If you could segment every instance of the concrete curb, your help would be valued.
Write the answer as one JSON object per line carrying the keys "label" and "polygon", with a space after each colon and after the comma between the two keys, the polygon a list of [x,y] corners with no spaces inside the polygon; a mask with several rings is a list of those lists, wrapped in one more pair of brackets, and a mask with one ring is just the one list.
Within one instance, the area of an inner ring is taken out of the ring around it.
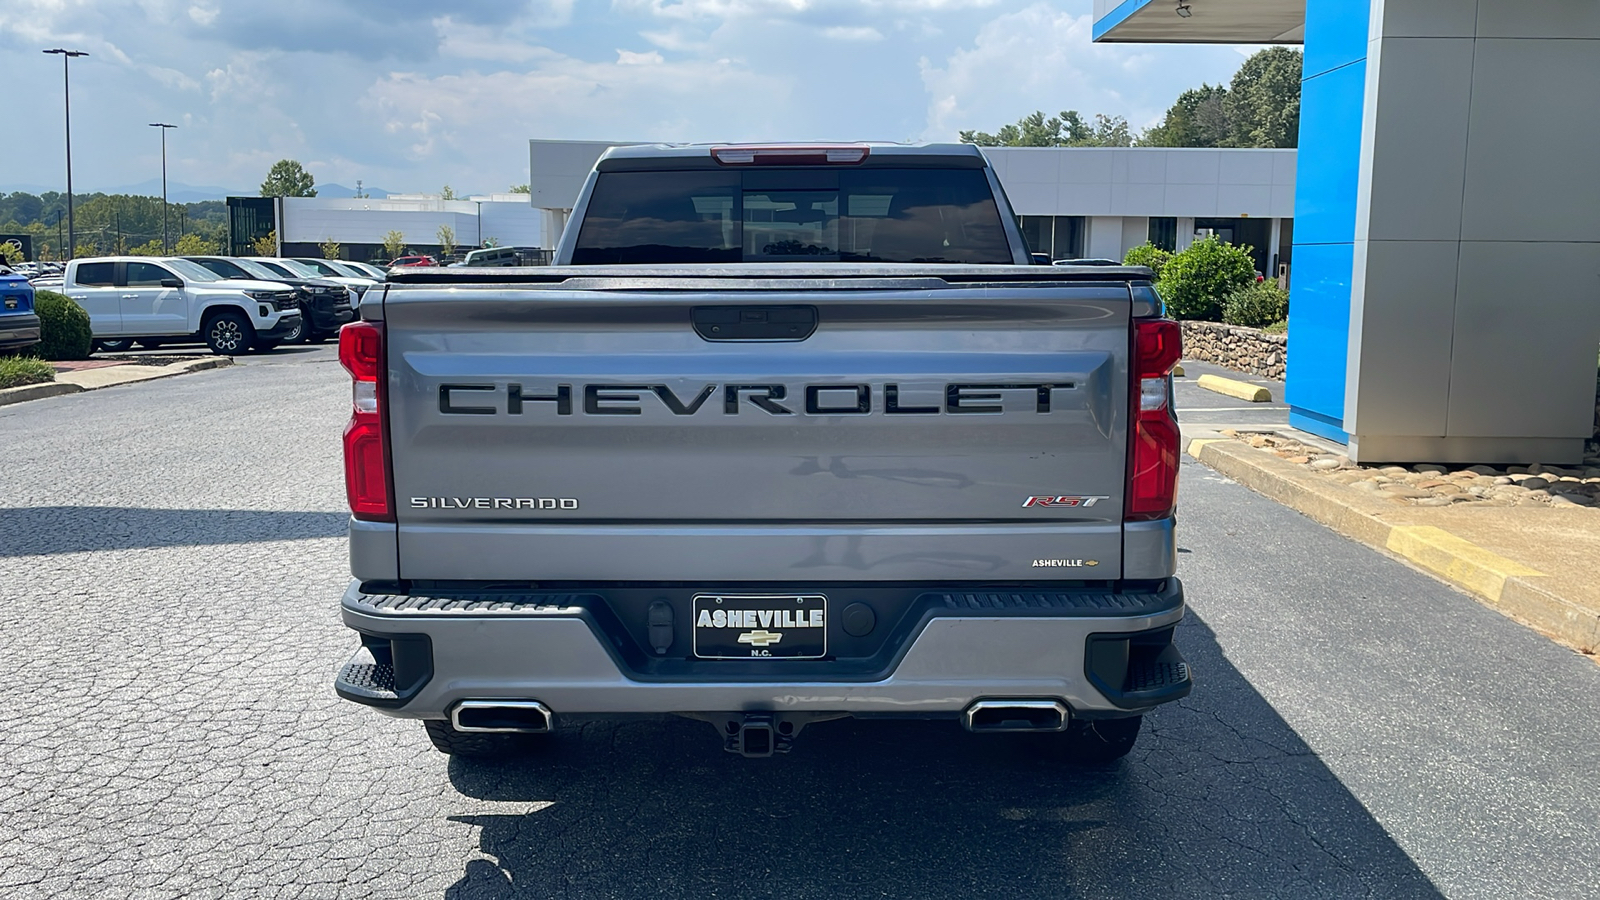
{"label": "concrete curb", "polygon": [[1480,602],[1577,650],[1589,653],[1600,652],[1600,612],[1560,596],[1541,583],[1542,573],[1432,526],[1394,525],[1378,517],[1378,502],[1350,496],[1346,488],[1294,465],[1230,439],[1199,439],[1189,442],[1187,454],[1216,471],[1357,541],[1401,558],[1477,598]]}
{"label": "concrete curb", "polygon": [[1203,374],[1195,383],[1200,387],[1232,397],[1250,402],[1271,402],[1273,397],[1267,388],[1211,374]]}
{"label": "concrete curb", "polygon": [[58,375],[58,381],[77,385],[83,390],[95,390],[108,387],[163,378],[232,365],[234,361],[229,357],[207,357],[159,366],[127,365],[77,371]]}
{"label": "concrete curb", "polygon": [[0,389],[0,406],[32,400],[88,391],[125,384],[146,381],[234,365],[230,357],[209,357],[160,366],[126,365],[59,373],[56,381],[4,389]]}
{"label": "concrete curb", "polygon": [[74,384],[59,382],[46,382],[36,384],[0,389],[0,406],[27,401],[80,392],[85,388]]}

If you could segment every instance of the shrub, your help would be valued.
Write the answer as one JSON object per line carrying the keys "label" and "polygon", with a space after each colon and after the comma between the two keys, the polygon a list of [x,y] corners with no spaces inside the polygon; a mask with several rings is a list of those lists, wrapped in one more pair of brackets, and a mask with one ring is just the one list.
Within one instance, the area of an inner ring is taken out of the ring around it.
{"label": "shrub", "polygon": [[1123,263],[1129,266],[1144,266],[1150,268],[1158,280],[1166,264],[1172,257],[1172,253],[1147,242],[1129,250],[1125,256]]}
{"label": "shrub", "polygon": [[1254,260],[1246,249],[1222,242],[1213,237],[1207,237],[1172,256],[1163,267],[1158,289],[1170,312],[1177,318],[1217,321],[1220,316],[1222,300],[1236,289],[1251,284],[1255,277]]}
{"label": "shrub", "polygon": [[1286,320],[1288,313],[1289,295],[1272,280],[1253,283],[1237,289],[1228,295],[1223,305],[1222,319],[1227,324],[1258,328],[1263,328]]}
{"label": "shrub", "polygon": [[41,343],[35,347],[40,357],[46,360],[79,360],[89,358],[93,342],[90,318],[84,309],[68,297],[51,291],[38,291],[35,300],[35,310],[41,322]]}
{"label": "shrub", "polygon": [[1264,327],[1263,331],[1270,334],[1287,334],[1288,328],[1287,320],[1283,320]]}
{"label": "shrub", "polygon": [[0,356],[0,389],[53,381],[55,376],[54,369],[46,362],[30,356]]}

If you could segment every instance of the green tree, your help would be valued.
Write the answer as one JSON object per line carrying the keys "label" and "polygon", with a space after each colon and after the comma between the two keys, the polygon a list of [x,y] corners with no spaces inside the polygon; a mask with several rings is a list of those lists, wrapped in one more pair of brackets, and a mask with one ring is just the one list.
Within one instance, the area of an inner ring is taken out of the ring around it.
{"label": "green tree", "polygon": [[166,252],[159,237],[142,244],[128,247],[126,251],[127,255],[140,256],[165,256]]}
{"label": "green tree", "polygon": [[447,225],[441,225],[438,229],[437,233],[438,243],[441,249],[441,254],[445,256],[449,256],[453,254],[456,248],[456,236],[453,228]]}
{"label": "green tree", "polygon": [[178,256],[211,255],[218,255],[221,251],[220,242],[207,239],[198,234],[192,233],[180,236],[173,246],[173,254]]}
{"label": "green tree", "polygon": [[1162,121],[1144,132],[1137,143],[1141,146],[1162,147],[1226,147],[1230,134],[1224,99],[1228,92],[1226,87],[1204,84],[1200,87],[1183,92],[1165,115]]}
{"label": "green tree", "polygon": [[1173,255],[1163,268],[1157,287],[1169,310],[1176,318],[1215,321],[1219,319],[1223,298],[1254,281],[1255,276],[1254,261],[1248,249],[1225,243],[1211,235]]}
{"label": "green tree", "polygon": [[342,248],[339,242],[331,238],[328,239],[318,245],[325,259],[335,260],[340,258]]}
{"label": "green tree", "polygon": [[515,194],[530,194],[530,184],[511,185],[508,192]]}
{"label": "green tree", "polygon": [[273,165],[260,187],[260,194],[264,197],[317,197],[314,178],[297,160],[283,159]]}
{"label": "green tree", "polygon": [[1260,51],[1248,58],[1233,78],[1223,102],[1230,129],[1230,147],[1296,147],[1299,127],[1302,60],[1302,53],[1287,47],[1275,46]]}
{"label": "green tree", "polygon": [[251,240],[256,255],[266,257],[277,256],[277,238],[275,228],[265,236]]}
{"label": "green tree", "polygon": [[20,244],[12,241],[8,241],[0,244],[0,261],[10,265],[14,265],[23,262],[23,254]]}
{"label": "green tree", "polygon": [[392,230],[386,233],[382,241],[382,246],[388,260],[396,259],[404,254],[406,243],[405,235],[397,230]]}
{"label": "green tree", "polygon": [[1084,146],[1123,147],[1132,145],[1132,135],[1127,121],[1122,117],[1096,114],[1092,123],[1075,110],[1068,110],[1047,119],[1041,110],[1025,116],[1016,123],[1003,126],[993,134],[977,131],[960,131],[960,141],[982,146],[1031,147]]}
{"label": "green tree", "polygon": [[446,184],[442,187],[440,196],[442,200],[453,200],[457,199],[454,190],[449,184]]}
{"label": "green tree", "polygon": [[1269,47],[1249,57],[1226,87],[1206,85],[1182,93],[1160,123],[1147,130],[1137,142],[1142,146],[1177,147],[1297,147],[1298,138],[1302,53],[1286,47]]}

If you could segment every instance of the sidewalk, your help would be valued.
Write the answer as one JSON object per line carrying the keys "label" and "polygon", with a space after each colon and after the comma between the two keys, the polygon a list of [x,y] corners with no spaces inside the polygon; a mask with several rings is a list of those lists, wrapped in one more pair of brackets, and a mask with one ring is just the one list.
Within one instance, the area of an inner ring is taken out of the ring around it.
{"label": "sidewalk", "polygon": [[56,381],[0,390],[0,406],[37,399],[168,377],[233,365],[232,358],[219,356],[200,357],[171,357],[174,361],[159,365],[125,360],[97,359],[51,363],[56,372]]}
{"label": "sidewalk", "polygon": [[[1594,576],[1600,559],[1600,509],[1582,506],[1488,505],[1419,506],[1407,503],[1404,496],[1361,489],[1203,426],[1184,429],[1187,452],[1205,465],[1347,536],[1412,563],[1509,616],[1584,654],[1600,654],[1600,579]],[[1288,428],[1259,430],[1290,434]]]}

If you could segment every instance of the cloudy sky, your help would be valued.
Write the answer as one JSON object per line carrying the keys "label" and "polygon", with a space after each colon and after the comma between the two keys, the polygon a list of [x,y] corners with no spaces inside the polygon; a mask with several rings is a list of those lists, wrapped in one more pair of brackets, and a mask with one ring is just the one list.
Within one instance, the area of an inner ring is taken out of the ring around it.
{"label": "cloudy sky", "polygon": [[253,190],[278,158],[298,158],[322,182],[375,185],[394,191],[436,190],[447,182],[460,191],[485,192],[527,181],[528,138],[687,141],[794,139],[953,140],[961,128],[992,130],[1035,109],[1123,114],[1137,127],[1153,123],[1183,88],[1229,79],[1249,48],[1092,45],[1088,0],[433,0],[5,0],[0,25],[0,69],[11,123],[26,123],[25,141],[11,128],[0,158],[0,189],[64,185],[60,58],[39,53],[57,45],[92,53],[72,63],[74,186],[79,191],[107,190],[160,176],[159,136],[146,123],[165,120],[181,126],[169,134],[169,173],[174,182]]}

